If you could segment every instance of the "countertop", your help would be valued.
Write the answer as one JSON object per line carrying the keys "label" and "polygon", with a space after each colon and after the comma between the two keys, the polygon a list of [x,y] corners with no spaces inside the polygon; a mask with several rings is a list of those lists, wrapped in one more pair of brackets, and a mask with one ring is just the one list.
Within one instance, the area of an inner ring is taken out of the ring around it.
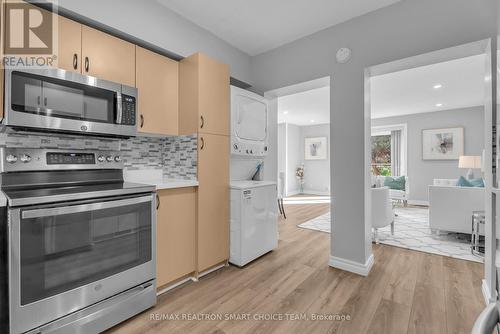
{"label": "countertop", "polygon": [[156,186],[156,190],[166,189],[170,189],[190,187],[195,187],[199,184],[197,180],[189,180],[170,178],[163,176],[162,170],[154,169],[145,169],[143,170],[128,170],[124,172],[124,179],[129,182],[148,184]]}

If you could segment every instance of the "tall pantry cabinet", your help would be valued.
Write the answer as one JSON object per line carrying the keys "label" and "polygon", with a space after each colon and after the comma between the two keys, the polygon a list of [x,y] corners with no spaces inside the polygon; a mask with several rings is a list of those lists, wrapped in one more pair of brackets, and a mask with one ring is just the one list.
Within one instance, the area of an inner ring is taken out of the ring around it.
{"label": "tall pantry cabinet", "polygon": [[229,67],[205,55],[198,53],[179,61],[179,132],[183,134],[198,133],[198,182],[199,180],[197,207],[196,245],[197,261],[196,267],[198,273],[208,270],[226,262],[229,257],[229,170],[230,140],[229,136],[230,120],[230,78]]}

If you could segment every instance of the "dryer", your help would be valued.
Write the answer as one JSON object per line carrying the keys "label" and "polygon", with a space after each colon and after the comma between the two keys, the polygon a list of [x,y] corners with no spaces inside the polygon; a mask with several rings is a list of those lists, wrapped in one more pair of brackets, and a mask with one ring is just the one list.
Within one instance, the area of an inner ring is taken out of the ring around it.
{"label": "dryer", "polygon": [[231,86],[231,154],[239,156],[260,157],[266,156],[268,152],[268,142],[269,138],[268,127],[268,117],[269,109],[268,102],[264,97],[246,90]]}

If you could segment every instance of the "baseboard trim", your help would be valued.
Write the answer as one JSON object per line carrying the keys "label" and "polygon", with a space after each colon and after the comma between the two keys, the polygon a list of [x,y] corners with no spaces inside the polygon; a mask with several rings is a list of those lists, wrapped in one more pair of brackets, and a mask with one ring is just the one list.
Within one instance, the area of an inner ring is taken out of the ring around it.
{"label": "baseboard trim", "polygon": [[305,189],[303,193],[306,194],[322,196],[330,196],[330,192],[328,191],[320,191],[308,189]]}
{"label": "baseboard trim", "polygon": [[290,191],[286,193],[285,197],[289,197],[300,194],[300,191],[298,190],[293,190],[295,191]]}
{"label": "baseboard trim", "polygon": [[199,273],[198,278],[200,278],[209,274],[220,269],[224,268],[226,265],[226,261],[223,261],[225,262],[218,265],[215,265],[215,266],[204,271]]}
{"label": "baseboard trim", "polygon": [[369,274],[374,263],[374,257],[372,253],[364,264],[345,259],[336,257],[331,255],[330,257],[329,264],[332,267],[351,272],[359,275],[366,276]]}
{"label": "baseboard trim", "polygon": [[420,200],[408,200],[408,204],[412,205],[416,205],[429,206],[429,202],[428,201]]}
{"label": "baseboard trim", "polygon": [[179,286],[184,284],[189,281],[191,281],[195,282],[195,278],[192,276],[190,276],[183,279],[170,285],[168,285],[162,289],[158,291],[157,292],[157,296],[159,296]]}

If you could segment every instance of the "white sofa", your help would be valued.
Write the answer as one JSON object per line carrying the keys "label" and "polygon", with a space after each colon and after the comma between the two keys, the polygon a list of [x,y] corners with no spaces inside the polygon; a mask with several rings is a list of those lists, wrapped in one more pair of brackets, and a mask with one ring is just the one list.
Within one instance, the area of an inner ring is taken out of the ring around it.
{"label": "white sofa", "polygon": [[[409,198],[410,192],[408,178],[409,177],[405,176],[405,190],[401,190],[389,189],[389,195],[391,200],[403,202],[406,207]],[[378,188],[379,187],[383,187],[384,185],[385,180],[386,176],[379,176],[381,175],[376,176],[372,175],[372,185],[374,185]]]}
{"label": "white sofa", "polygon": [[372,188],[371,191],[371,218],[372,228],[374,232],[374,238],[376,243],[378,244],[378,228],[381,228],[391,224],[391,234],[394,234],[394,214],[390,197],[390,189],[387,187],[383,187],[379,188]]}
{"label": "white sofa", "polygon": [[435,179],[433,184],[428,187],[429,203],[429,218],[430,228],[436,232],[445,231],[471,234],[472,215],[473,211],[483,211],[485,208],[485,189],[474,187],[462,187],[456,186],[457,179]]}

